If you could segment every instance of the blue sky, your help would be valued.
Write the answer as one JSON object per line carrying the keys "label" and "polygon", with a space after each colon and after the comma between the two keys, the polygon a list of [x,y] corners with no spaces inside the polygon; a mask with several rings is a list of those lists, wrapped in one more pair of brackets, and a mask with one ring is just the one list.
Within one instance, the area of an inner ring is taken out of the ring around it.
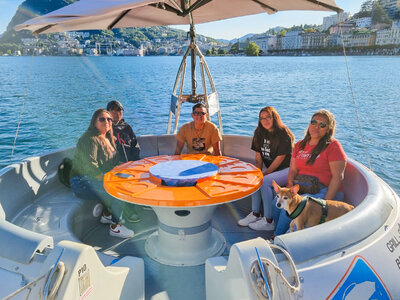
{"label": "blue sky", "polygon": [[[282,12],[272,15],[262,14],[237,18],[204,24],[197,25],[196,28],[197,33],[215,38],[234,39],[249,33],[261,33],[266,31],[270,28],[277,26],[289,27],[293,25],[308,24],[322,24],[323,17],[334,14],[327,12],[302,12],[297,11],[293,12]],[[21,0],[0,0],[0,33],[4,32],[9,22],[13,16],[17,8],[23,1]],[[346,11],[353,14],[359,10],[364,0],[336,0],[337,5]],[[188,26],[175,26],[178,28],[188,30]]]}

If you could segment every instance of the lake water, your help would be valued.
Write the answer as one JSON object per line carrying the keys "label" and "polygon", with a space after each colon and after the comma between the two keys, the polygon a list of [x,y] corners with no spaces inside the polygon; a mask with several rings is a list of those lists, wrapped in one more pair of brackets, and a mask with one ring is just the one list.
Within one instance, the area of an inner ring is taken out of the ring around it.
{"label": "lake water", "polygon": [[[14,163],[26,157],[57,149],[74,146],[78,138],[88,126],[93,110],[105,106],[110,99],[119,99],[125,105],[125,118],[132,126],[138,135],[166,133],[171,93],[181,57],[33,57],[0,57],[0,167],[8,166],[20,112],[26,90],[27,94],[13,160]],[[311,116],[317,109],[325,108],[335,113],[337,124],[336,137],[340,140],[348,156],[368,165],[347,77],[344,57],[208,57],[207,61],[219,95],[225,134],[252,134],[257,122],[258,113],[261,107],[268,105],[274,106],[298,139],[302,138]],[[348,57],[351,80],[360,122],[366,146],[374,172],[388,183],[400,194],[399,172],[400,162],[400,136],[397,124],[400,107],[400,57]],[[180,125],[189,120],[190,104],[184,104]]]}

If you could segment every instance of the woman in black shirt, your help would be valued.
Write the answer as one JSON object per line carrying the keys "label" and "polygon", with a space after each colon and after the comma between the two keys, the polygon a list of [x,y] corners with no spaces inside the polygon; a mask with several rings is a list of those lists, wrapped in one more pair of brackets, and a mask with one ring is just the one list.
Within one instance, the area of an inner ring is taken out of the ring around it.
{"label": "woman in black shirt", "polygon": [[[254,133],[251,149],[255,151],[255,157],[256,165],[263,173],[264,177],[262,186],[258,192],[253,195],[252,200],[252,212],[244,218],[238,221],[239,226],[248,226],[252,229],[257,230],[273,230],[274,226],[272,218],[272,203],[274,195],[272,184],[272,180],[275,180],[279,185],[284,186],[287,182],[290,161],[294,140],[294,135],[290,130],[282,121],[278,113],[273,107],[268,106],[261,109],[259,116],[259,120],[258,125]],[[262,199],[264,209],[262,217],[260,213]]]}

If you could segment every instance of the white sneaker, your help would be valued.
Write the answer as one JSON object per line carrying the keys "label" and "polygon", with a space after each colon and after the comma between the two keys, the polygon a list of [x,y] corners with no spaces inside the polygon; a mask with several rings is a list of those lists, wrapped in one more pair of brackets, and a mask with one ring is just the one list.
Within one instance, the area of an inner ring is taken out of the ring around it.
{"label": "white sneaker", "polygon": [[260,217],[258,217],[253,214],[253,212],[250,212],[245,218],[241,219],[238,221],[238,225],[243,226],[249,226],[249,224],[257,221],[262,218]]}
{"label": "white sneaker", "polygon": [[249,224],[249,228],[259,231],[271,231],[275,229],[275,226],[273,221],[270,223],[268,223],[265,217],[263,217],[259,220],[257,221]]}
{"label": "white sneaker", "polygon": [[114,236],[122,238],[130,238],[134,236],[134,231],[129,229],[123,225],[119,224],[117,224],[117,225],[114,229],[110,226],[109,234],[112,236]]}
{"label": "white sneaker", "polygon": [[102,215],[100,219],[100,222],[104,224],[110,224],[115,223],[112,220],[112,216],[111,214],[107,216],[103,214]]}

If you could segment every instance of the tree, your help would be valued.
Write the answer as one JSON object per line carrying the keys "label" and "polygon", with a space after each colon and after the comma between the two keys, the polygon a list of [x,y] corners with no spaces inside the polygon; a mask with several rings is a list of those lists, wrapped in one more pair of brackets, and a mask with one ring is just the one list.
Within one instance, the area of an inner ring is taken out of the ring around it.
{"label": "tree", "polygon": [[212,55],[212,53],[210,49],[207,49],[205,55],[208,56]]}
{"label": "tree", "polygon": [[259,54],[259,46],[254,43],[255,42],[250,42],[246,48],[245,49],[245,54],[248,56],[258,56]]}
{"label": "tree", "polygon": [[278,32],[278,35],[285,36],[287,31],[288,30],[282,29]]}
{"label": "tree", "polygon": [[235,43],[234,43],[230,49],[230,53],[235,54],[237,54],[239,51],[239,41]]}
{"label": "tree", "polygon": [[225,55],[226,54],[226,50],[221,48],[219,48],[218,51],[218,55]]}
{"label": "tree", "polygon": [[315,29],[310,27],[311,28],[306,28],[304,31],[307,33],[312,33],[317,31]]}
{"label": "tree", "polygon": [[372,23],[373,25],[379,23],[391,24],[392,22],[390,18],[382,6],[377,2],[377,1],[373,3],[372,19]]}
{"label": "tree", "polygon": [[353,15],[353,19],[355,19],[367,17],[371,17],[372,13],[373,6],[373,2],[372,0],[368,0],[364,2],[363,3],[359,12]]}

